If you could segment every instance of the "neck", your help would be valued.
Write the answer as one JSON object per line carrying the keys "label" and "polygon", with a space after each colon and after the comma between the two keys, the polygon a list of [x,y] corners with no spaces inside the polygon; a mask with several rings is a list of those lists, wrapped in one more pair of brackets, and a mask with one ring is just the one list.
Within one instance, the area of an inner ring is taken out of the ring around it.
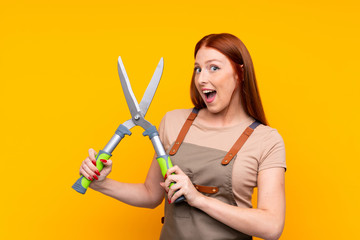
{"label": "neck", "polygon": [[222,110],[218,112],[216,112],[212,111],[207,108],[202,109],[199,113],[199,116],[204,123],[211,125],[215,127],[224,127],[236,125],[241,123],[247,121],[250,117],[245,111],[240,101],[240,98],[234,98],[236,99],[232,99],[231,103],[227,107]]}
{"label": "neck", "polygon": [[243,107],[235,110],[227,108],[222,111],[217,113],[213,113],[211,112],[206,108],[205,108],[200,111],[199,115],[203,121],[215,127],[224,127],[236,125],[246,121],[251,117],[244,111]]}

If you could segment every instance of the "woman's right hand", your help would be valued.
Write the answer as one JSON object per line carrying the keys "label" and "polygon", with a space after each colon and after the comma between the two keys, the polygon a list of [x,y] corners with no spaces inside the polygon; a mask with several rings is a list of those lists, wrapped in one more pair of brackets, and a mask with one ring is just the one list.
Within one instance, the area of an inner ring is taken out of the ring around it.
{"label": "woman's right hand", "polygon": [[104,166],[100,173],[96,167],[96,157],[95,159],[96,154],[97,154],[95,150],[90,148],[89,151],[89,155],[82,163],[80,169],[80,174],[84,176],[86,178],[92,181],[102,182],[105,178],[106,180],[107,175],[109,175],[112,169],[112,161],[110,160],[100,159]]}

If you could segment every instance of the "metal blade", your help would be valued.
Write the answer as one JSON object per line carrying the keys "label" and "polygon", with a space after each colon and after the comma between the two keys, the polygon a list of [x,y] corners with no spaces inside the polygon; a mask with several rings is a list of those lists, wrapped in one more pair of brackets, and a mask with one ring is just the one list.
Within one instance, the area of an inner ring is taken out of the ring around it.
{"label": "metal blade", "polygon": [[135,96],[133,92],[124,66],[122,60],[120,56],[119,55],[118,62],[118,71],[122,87],[128,107],[133,118],[140,110],[140,108],[137,101]]}
{"label": "metal blade", "polygon": [[162,75],[164,63],[163,58],[161,58],[154,73],[150,82],[146,90],[140,103],[140,109],[144,117],[145,117],[147,111],[153,98],[158,86],[160,80]]}
{"label": "metal blade", "polygon": [[130,130],[131,128],[135,126],[135,124],[132,119],[130,119],[128,120],[121,125],[123,125]]}

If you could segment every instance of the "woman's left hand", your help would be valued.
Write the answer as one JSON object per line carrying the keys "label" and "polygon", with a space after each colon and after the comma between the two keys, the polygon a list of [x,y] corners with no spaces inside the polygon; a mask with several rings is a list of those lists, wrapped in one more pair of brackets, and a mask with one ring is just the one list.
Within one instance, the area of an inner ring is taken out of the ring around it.
{"label": "woman's left hand", "polygon": [[[178,166],[174,166],[168,170],[165,176],[165,182],[161,182],[160,184],[165,190],[168,194],[169,203],[173,203],[177,198],[183,195],[186,199],[187,203],[192,206],[196,206],[196,204],[205,196],[197,191],[193,184],[188,177]],[[169,187],[172,182],[174,183],[169,189]]]}

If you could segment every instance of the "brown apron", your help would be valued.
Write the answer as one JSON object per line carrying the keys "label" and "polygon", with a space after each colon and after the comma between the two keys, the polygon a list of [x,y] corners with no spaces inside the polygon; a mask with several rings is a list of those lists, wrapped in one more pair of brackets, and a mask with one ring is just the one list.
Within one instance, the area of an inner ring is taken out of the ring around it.
{"label": "brown apron", "polygon": [[[246,128],[229,152],[216,149],[183,142],[188,131],[197,115],[198,109],[194,109],[189,116],[180,132],[178,137],[170,149],[168,153],[171,157],[172,165],[178,165],[190,179],[198,191],[202,192],[204,195],[215,198],[230,205],[237,206],[232,190],[232,170],[236,157],[237,153],[254,130],[260,123],[256,121]],[[185,202],[168,204],[166,193],[164,224],[161,233],[160,239],[165,240],[204,239],[209,240],[216,239],[221,240],[230,239],[247,240],[252,239],[252,237],[242,233],[216,220],[197,208],[192,207]]]}

